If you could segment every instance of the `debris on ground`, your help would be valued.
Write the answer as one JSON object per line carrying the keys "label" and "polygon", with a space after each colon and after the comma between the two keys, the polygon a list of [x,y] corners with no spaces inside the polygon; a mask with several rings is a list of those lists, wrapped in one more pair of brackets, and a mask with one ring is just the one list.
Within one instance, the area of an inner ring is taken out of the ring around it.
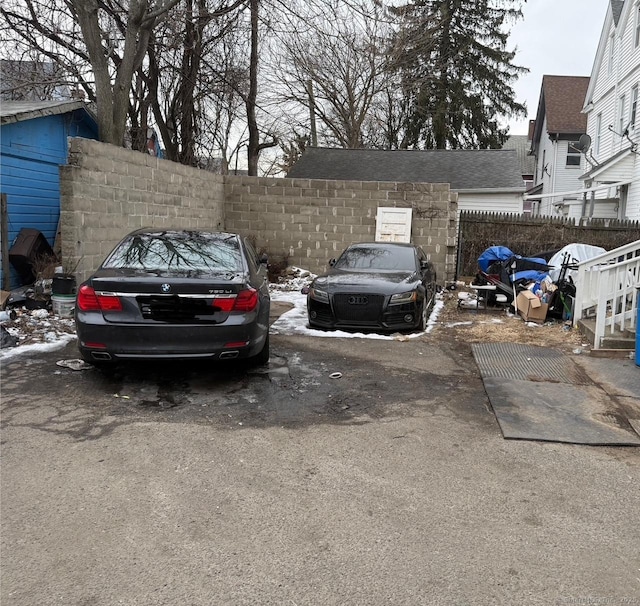
{"label": "debris on ground", "polygon": [[94,367],[90,364],[80,359],[68,359],[66,360],[60,360],[56,362],[58,366],[71,369],[76,371],[90,369]]}
{"label": "debris on ground", "polygon": [[[459,305],[460,300],[472,300],[476,296],[471,285],[474,277],[464,277],[459,280],[463,285],[456,284],[456,290],[445,290],[442,294],[443,306],[439,313],[437,327],[431,334],[434,339],[443,340],[460,340],[468,343],[497,342],[508,342],[535,345],[542,345],[572,353],[574,349],[581,348],[582,353],[588,353],[590,346],[584,344],[584,337],[570,321],[548,318],[542,324],[531,322],[524,322],[520,316],[515,314],[511,305],[500,304],[469,308]],[[460,299],[461,293],[468,293]]]}

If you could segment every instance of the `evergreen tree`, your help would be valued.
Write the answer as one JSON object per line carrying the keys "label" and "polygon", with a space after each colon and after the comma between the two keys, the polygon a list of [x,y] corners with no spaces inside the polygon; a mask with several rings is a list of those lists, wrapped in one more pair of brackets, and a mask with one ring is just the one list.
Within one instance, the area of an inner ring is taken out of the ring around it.
{"label": "evergreen tree", "polygon": [[500,118],[526,115],[526,106],[515,101],[512,85],[527,69],[512,64],[516,52],[507,50],[508,26],[522,17],[521,0],[416,0],[391,10],[400,18],[400,25],[392,40],[393,69],[400,76],[402,100],[409,105],[400,147],[436,149],[500,147],[509,134],[499,123]]}

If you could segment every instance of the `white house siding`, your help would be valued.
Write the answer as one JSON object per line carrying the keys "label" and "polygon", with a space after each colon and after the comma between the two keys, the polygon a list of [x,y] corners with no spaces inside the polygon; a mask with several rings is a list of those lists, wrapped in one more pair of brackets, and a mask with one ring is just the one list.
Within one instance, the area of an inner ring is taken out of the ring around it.
{"label": "white house siding", "polygon": [[[591,152],[598,163],[602,164],[617,153],[631,146],[631,141],[640,145],[640,97],[638,101],[635,125],[629,127],[629,137],[623,136],[623,132],[629,123],[631,113],[631,100],[633,87],[640,84],[640,45],[636,47],[634,43],[636,1],[626,0],[616,30],[609,9],[591,76],[592,80],[586,102],[586,110],[588,121],[587,133],[593,138]],[[613,166],[607,169],[600,182],[595,175],[594,185],[630,177],[633,181],[629,187],[625,214],[619,218],[640,220],[640,162],[637,154],[633,154],[630,162],[626,161],[627,170],[621,172],[622,166]],[[598,208],[593,216],[609,215],[615,206],[603,202],[604,208]],[[615,41],[613,68],[609,74],[609,54],[612,41],[612,33]],[[599,150],[597,144],[598,135],[597,128],[598,115],[602,115],[600,136],[601,140]],[[583,161],[583,169],[588,172],[592,167]],[[598,197],[606,197],[607,192],[603,192]],[[619,101],[624,95],[624,105]],[[631,164],[631,172],[627,167]]]}
{"label": "white house siding", "polygon": [[[626,208],[626,218],[634,220],[640,220],[640,187],[637,182],[629,187]],[[636,167],[634,178],[640,178]]]}
{"label": "white house siding", "polygon": [[[541,193],[544,194],[553,192],[553,171],[555,152],[555,148],[554,143],[548,138],[547,123],[546,115],[542,127],[542,133],[539,144],[539,148],[536,160],[536,172],[534,176],[535,185],[543,184]],[[534,210],[534,214],[539,215],[548,215],[553,213],[553,201],[549,198],[543,198]]]}
{"label": "white house siding", "polygon": [[[579,178],[583,171],[581,166],[566,166],[569,141],[550,139],[547,130],[546,117],[545,117],[536,165],[536,184],[543,183],[542,194],[555,192],[572,191],[583,188],[583,185]],[[539,202],[535,211],[536,215],[554,216],[559,212],[556,205],[563,202],[564,199],[562,195],[555,197],[542,198]]]}
{"label": "white house siding", "polygon": [[465,211],[488,212],[500,213],[521,214],[523,211],[523,204],[522,193],[470,193],[458,192],[458,211]]}
{"label": "white house siding", "polygon": [[[553,191],[559,192],[574,191],[583,187],[583,185],[579,178],[582,173],[582,169],[580,165],[574,166],[567,166],[567,158],[570,141],[560,140],[555,145],[557,156],[553,173],[554,178],[553,187]],[[556,203],[564,203],[566,196],[554,199]],[[568,198],[573,198],[573,195]]]}

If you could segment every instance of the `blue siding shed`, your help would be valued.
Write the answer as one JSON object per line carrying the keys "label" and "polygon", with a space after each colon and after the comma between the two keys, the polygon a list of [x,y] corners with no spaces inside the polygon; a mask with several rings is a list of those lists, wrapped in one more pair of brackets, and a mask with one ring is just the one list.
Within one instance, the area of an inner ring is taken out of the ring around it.
{"label": "blue siding shed", "polygon": [[[22,228],[35,228],[42,232],[53,249],[57,231],[60,213],[60,197],[59,166],[67,163],[68,149],[67,137],[78,137],[98,139],[98,129],[96,119],[87,105],[80,101],[61,101],[15,102],[5,101],[0,108],[0,191],[7,196],[9,248]],[[15,288],[17,277],[12,271],[11,286]]]}

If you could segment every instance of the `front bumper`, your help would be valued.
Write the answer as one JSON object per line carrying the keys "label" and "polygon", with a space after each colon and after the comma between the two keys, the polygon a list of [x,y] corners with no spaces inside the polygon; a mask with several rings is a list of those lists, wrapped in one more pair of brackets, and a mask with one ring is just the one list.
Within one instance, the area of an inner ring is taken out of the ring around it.
{"label": "front bumper", "polygon": [[421,305],[415,302],[395,305],[384,305],[374,314],[369,314],[366,319],[357,319],[357,311],[345,317],[340,315],[335,308],[332,298],[329,303],[323,303],[309,297],[307,303],[308,319],[310,326],[329,329],[347,329],[352,330],[363,329],[393,331],[413,329],[420,326],[421,320]]}

